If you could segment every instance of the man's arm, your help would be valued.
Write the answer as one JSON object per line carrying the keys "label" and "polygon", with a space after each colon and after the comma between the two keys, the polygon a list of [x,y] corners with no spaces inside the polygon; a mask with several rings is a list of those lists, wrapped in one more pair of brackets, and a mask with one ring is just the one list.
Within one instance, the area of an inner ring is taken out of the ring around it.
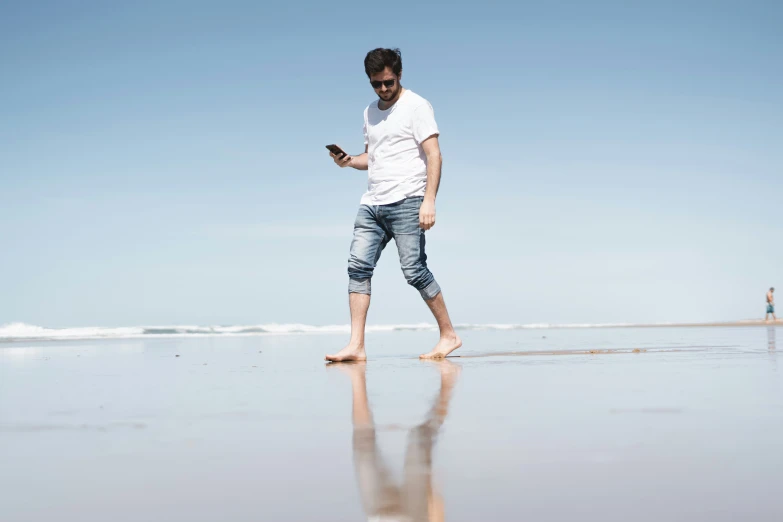
{"label": "man's arm", "polygon": [[433,227],[435,223],[435,201],[439,186],[441,175],[442,158],[437,135],[433,135],[423,141],[421,145],[427,158],[427,179],[424,199],[420,211],[420,227],[426,231]]}
{"label": "man's arm", "polygon": [[366,144],[364,153],[358,156],[345,156],[341,158],[330,152],[330,155],[336,164],[342,168],[350,166],[358,170],[368,170],[368,147]]}

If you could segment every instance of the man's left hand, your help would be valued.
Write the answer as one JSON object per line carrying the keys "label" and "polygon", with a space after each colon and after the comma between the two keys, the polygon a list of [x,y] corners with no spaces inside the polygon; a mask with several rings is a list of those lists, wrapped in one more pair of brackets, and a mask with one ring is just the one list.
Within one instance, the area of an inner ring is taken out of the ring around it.
{"label": "man's left hand", "polygon": [[435,202],[430,200],[425,199],[422,204],[420,208],[419,219],[420,224],[420,228],[426,231],[430,229],[434,226],[435,222]]}

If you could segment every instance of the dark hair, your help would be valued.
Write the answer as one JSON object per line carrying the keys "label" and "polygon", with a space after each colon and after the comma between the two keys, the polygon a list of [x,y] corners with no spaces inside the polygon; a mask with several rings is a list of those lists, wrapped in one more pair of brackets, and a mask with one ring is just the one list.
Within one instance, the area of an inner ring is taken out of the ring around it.
{"label": "dark hair", "polygon": [[773,291],[775,290],[774,287],[771,287],[770,290]]}
{"label": "dark hair", "polygon": [[386,67],[389,67],[395,75],[399,77],[402,71],[402,66],[401,53],[399,49],[377,48],[367,53],[364,61],[365,71],[368,77],[383,72]]}

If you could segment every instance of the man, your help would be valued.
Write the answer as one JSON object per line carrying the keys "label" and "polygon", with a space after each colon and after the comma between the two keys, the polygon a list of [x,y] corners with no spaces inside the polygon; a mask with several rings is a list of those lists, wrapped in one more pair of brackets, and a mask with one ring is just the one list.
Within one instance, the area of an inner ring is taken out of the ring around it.
{"label": "man", "polygon": [[774,286],[767,292],[766,296],[767,306],[765,318],[765,322],[769,321],[769,315],[772,314],[773,321],[777,321],[774,308]]}
{"label": "man", "polygon": [[395,240],[403,273],[408,283],[418,290],[435,317],[440,331],[440,338],[434,349],[420,358],[443,358],[461,346],[462,342],[454,330],[439,286],[426,264],[425,232],[435,225],[435,201],[440,181],[442,161],[438,141],[439,134],[432,107],[426,100],[401,85],[402,65],[400,50],[378,48],[368,53],[364,61],[365,71],[378,98],[364,110],[365,153],[357,156],[329,153],[338,166],[368,171],[368,189],[362,198],[355,222],[348,266],[349,283],[348,287],[351,318],[351,337],[348,345],[335,355],[326,355],[326,360],[334,362],[366,360],[365,345],[365,324],[370,301],[372,274],[382,251],[391,239]]}

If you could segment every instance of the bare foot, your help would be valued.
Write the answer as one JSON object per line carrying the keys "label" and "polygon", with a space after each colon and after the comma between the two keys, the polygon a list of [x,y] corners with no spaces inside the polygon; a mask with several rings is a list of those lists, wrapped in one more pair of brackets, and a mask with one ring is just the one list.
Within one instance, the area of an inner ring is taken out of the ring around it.
{"label": "bare foot", "polygon": [[447,337],[441,337],[439,341],[433,350],[426,354],[420,355],[420,359],[440,359],[444,358],[454,351],[462,346],[462,341],[455,333],[453,336]]}
{"label": "bare foot", "polygon": [[365,349],[363,344],[359,345],[349,344],[336,354],[325,356],[325,360],[331,362],[343,362],[366,361],[366,356]]}

